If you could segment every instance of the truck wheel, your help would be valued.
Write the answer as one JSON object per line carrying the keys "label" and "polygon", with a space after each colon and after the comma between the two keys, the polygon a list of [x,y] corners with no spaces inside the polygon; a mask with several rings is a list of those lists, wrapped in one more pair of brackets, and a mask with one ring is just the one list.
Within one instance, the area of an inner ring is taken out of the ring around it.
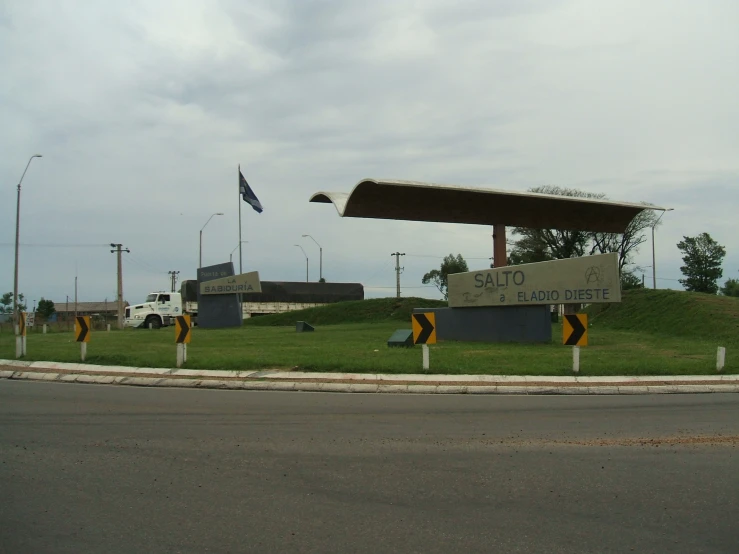
{"label": "truck wheel", "polygon": [[161,326],[161,321],[158,317],[154,316],[150,316],[146,318],[145,322],[145,326],[147,329],[150,327],[150,323],[153,329],[159,329]]}

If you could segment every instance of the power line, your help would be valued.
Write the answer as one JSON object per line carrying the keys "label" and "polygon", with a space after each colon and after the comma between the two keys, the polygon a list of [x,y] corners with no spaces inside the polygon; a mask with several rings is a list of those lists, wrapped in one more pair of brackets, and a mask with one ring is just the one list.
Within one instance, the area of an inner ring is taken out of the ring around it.
{"label": "power line", "polygon": [[[69,248],[80,247],[84,248],[91,247],[109,247],[109,244],[90,243],[86,244],[42,244],[20,243],[20,246],[29,247],[39,247],[62,248]],[[0,243],[0,246],[14,246],[14,243]]]}
{"label": "power line", "polygon": [[147,262],[130,254],[129,259],[141,267],[146,269],[151,272],[158,274],[165,274],[168,272],[163,270],[156,268]]}

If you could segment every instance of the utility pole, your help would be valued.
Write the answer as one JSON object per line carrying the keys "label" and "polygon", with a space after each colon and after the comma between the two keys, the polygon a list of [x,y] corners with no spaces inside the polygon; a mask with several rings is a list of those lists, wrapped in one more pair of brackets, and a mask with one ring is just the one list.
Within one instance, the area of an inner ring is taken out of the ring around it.
{"label": "utility pole", "polygon": [[396,257],[396,269],[395,267],[396,275],[396,297],[400,299],[400,274],[403,269],[399,265],[399,257],[406,255],[403,253],[397,252],[390,255]]}
{"label": "utility pole", "polygon": [[123,330],[124,311],[123,313],[123,286],[122,263],[122,252],[130,253],[129,248],[123,249],[121,244],[116,244],[112,243],[109,245],[116,250],[111,250],[111,253],[117,253],[117,311],[118,309],[117,318],[118,330]]}
{"label": "utility pole", "polygon": [[177,276],[180,272],[181,271],[169,271],[168,274],[170,274],[171,284],[171,292],[175,292],[176,288]]}

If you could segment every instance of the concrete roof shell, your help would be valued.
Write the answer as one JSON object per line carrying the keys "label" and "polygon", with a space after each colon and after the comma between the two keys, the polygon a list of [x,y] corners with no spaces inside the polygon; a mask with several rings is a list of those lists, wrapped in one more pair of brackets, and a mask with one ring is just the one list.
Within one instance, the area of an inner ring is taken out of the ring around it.
{"label": "concrete roof shell", "polygon": [[358,182],[350,193],[332,192],[318,192],[312,195],[309,201],[317,203],[333,203],[341,217],[348,217],[491,225],[500,224],[517,227],[623,233],[631,220],[644,209],[663,210],[667,209],[650,205],[535,193],[435,184],[410,181],[366,178]]}

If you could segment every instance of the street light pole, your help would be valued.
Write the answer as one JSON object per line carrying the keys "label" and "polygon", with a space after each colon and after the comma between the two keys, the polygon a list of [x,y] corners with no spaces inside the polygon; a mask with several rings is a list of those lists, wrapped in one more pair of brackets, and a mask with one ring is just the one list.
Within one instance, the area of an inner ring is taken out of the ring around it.
{"label": "street light pole", "polygon": [[232,262],[232,256],[236,249],[239,249],[242,243],[247,243],[250,241],[240,241],[238,245],[234,248],[230,254],[230,262]]}
{"label": "street light pole", "polygon": [[21,177],[17,186],[17,199],[16,222],[15,251],[14,285],[13,323],[14,321],[15,334],[18,334],[19,330],[18,294],[19,266],[19,229],[20,207],[21,184],[30,164],[33,159],[43,157],[39,153],[30,157],[26,167]]}
{"label": "street light pole", "polygon": [[220,213],[215,213],[211,215],[209,219],[207,220],[205,225],[201,228],[200,233],[200,238],[199,259],[199,268],[202,267],[202,236],[204,228],[206,227],[209,222],[214,216],[218,215],[220,216],[225,214],[218,212]]}
{"label": "street light pole", "polygon": [[652,254],[653,262],[652,266],[653,272],[653,289],[656,290],[656,271],[655,248],[655,228],[660,221],[665,212],[674,210],[671,208],[663,211],[663,212],[651,227],[652,243]]}
{"label": "street light pole", "polygon": [[322,282],[322,248],[320,244],[310,235],[308,234],[303,234],[302,236],[303,238],[307,237],[314,241],[317,245],[319,248],[319,282]]}
{"label": "street light pole", "polygon": [[301,249],[306,259],[306,282],[309,282],[309,265],[308,267],[309,260],[307,255],[301,245],[296,244],[293,246],[296,246]]}

